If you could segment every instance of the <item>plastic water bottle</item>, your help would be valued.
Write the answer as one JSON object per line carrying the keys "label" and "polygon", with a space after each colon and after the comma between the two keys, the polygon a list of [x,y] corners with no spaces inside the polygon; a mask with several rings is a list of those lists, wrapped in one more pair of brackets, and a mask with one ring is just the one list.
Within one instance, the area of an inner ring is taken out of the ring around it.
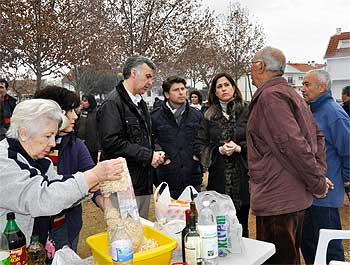
{"label": "plastic water bottle", "polygon": [[10,265],[10,252],[7,239],[4,234],[0,233],[0,265]]}
{"label": "plastic water bottle", "polygon": [[133,263],[133,250],[132,241],[128,234],[127,233],[123,224],[118,224],[117,227],[116,231],[113,236],[111,240],[111,244],[110,246],[112,259],[114,265],[132,265]]}
{"label": "plastic water bottle", "polygon": [[239,254],[241,254],[243,251],[242,232],[242,226],[239,222],[237,218],[236,217],[232,225],[231,226],[232,244],[232,253]]}
{"label": "plastic water bottle", "polygon": [[201,241],[202,265],[218,265],[218,246],[217,229],[216,218],[213,212],[209,207],[211,202],[207,201],[203,201],[203,205],[204,207],[200,210],[199,215],[198,222],[198,226],[197,228],[200,235]]}

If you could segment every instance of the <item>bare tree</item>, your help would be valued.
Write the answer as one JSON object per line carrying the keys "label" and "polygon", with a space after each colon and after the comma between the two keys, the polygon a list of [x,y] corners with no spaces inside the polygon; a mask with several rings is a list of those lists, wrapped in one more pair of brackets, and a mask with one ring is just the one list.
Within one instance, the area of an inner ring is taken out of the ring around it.
{"label": "bare tree", "polygon": [[85,94],[89,94],[100,95],[106,94],[112,90],[116,86],[117,80],[117,71],[113,70],[98,70],[95,66],[89,65],[91,66],[86,66],[74,67],[66,76],[70,83],[75,89],[77,93],[81,92]]}
{"label": "bare tree", "polygon": [[193,19],[193,13],[199,6],[196,0],[172,0],[168,1],[156,0],[107,0],[106,11],[108,18],[111,35],[114,36],[115,49],[117,49],[117,60],[124,61],[125,57],[137,54],[142,54],[150,57],[159,65],[169,62],[174,56],[184,45],[193,31],[192,29],[196,26]]}
{"label": "bare tree", "polygon": [[231,3],[230,4],[228,16],[224,19],[220,34],[222,42],[220,45],[222,48],[220,56],[223,70],[231,73],[236,81],[244,74],[249,73],[250,63],[253,57],[254,53],[264,45],[265,37],[262,26],[258,24],[254,24],[249,17],[249,12],[238,3]]}
{"label": "bare tree", "polygon": [[6,51],[19,61],[19,63],[30,69],[36,76],[37,80],[36,89],[40,89],[41,80],[43,76],[54,74],[59,74],[61,67],[84,59],[86,52],[93,43],[96,38],[95,30],[100,24],[98,18],[102,18],[98,14],[99,7],[103,2],[103,0],[26,0],[22,1],[12,0],[0,0],[0,7],[1,27],[3,36],[6,36],[0,44],[0,50]]}
{"label": "bare tree", "polygon": [[208,89],[210,81],[216,73],[220,70],[221,66],[221,60],[219,57],[221,47],[216,44],[214,40],[209,40],[204,38],[203,41],[197,42],[197,47],[194,43],[183,55],[184,61],[184,65],[186,72],[186,76],[192,80],[193,88],[198,81],[202,81]]}

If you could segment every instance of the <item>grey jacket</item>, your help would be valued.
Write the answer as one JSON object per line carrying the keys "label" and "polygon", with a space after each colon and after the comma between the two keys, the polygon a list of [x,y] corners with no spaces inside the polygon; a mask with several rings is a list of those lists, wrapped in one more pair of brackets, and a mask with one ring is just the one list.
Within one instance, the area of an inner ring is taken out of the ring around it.
{"label": "grey jacket", "polygon": [[73,175],[58,175],[54,169],[51,161],[47,158],[40,159],[35,161],[31,159],[16,139],[5,139],[0,142],[0,231],[4,230],[7,221],[5,216],[9,212],[15,212],[16,216],[16,221],[19,227],[26,236],[28,246],[33,227],[34,217],[59,214],[62,210],[70,207],[74,204],[87,196],[89,187],[82,173],[79,172]]}

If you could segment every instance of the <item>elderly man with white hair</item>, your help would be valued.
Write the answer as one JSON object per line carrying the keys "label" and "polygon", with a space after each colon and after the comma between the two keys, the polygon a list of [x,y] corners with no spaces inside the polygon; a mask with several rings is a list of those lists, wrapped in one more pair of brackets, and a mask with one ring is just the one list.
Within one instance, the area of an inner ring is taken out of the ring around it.
{"label": "elderly man with white hair", "polygon": [[[331,78],[327,71],[318,69],[310,71],[305,75],[301,91],[305,101],[309,104],[314,117],[318,126],[325,135],[326,144],[327,177],[334,183],[334,189],[329,191],[326,198],[314,198],[313,205],[305,211],[305,217],[303,229],[301,249],[306,263],[313,264],[314,262],[320,229],[342,229],[339,211],[339,207],[342,207],[344,203],[344,182],[349,182],[350,172],[350,122],[349,117],[343,109],[333,99],[331,91]],[[327,264],[332,260],[337,260],[344,261],[344,252],[341,240],[332,240],[328,246],[327,257]]]}
{"label": "elderly man with white hair", "polygon": [[4,230],[6,223],[6,214],[13,211],[16,215],[16,222],[25,235],[28,246],[32,234],[34,217],[54,215],[71,206],[88,196],[89,191],[95,191],[101,181],[120,179],[123,172],[123,159],[116,159],[103,161],[91,169],[71,175],[58,175],[50,159],[46,158],[52,147],[56,146],[55,137],[59,128],[65,128],[67,119],[59,105],[52,100],[40,99],[34,99],[21,102],[16,107],[13,113],[10,127],[7,133],[7,137],[0,142],[0,231]]}
{"label": "elderly man with white hair", "polygon": [[276,253],[264,264],[300,264],[299,250],[301,241],[301,235],[304,216],[304,210],[312,205],[313,194],[324,197],[327,192],[326,165],[325,160],[324,139],[313,118],[312,114],[304,101],[282,76],[286,65],[284,54],[280,50],[270,47],[266,47],[256,53],[252,61],[251,70],[253,83],[258,89],[253,96],[250,107],[249,118],[247,126],[247,142],[248,164],[250,179],[251,209],[256,218],[257,239],[274,243],[276,247]]}

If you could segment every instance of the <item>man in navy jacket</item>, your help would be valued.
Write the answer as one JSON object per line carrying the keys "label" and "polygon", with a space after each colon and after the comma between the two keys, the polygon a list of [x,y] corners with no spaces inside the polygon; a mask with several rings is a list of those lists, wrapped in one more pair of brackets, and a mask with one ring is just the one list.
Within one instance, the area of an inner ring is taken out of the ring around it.
{"label": "man in navy jacket", "polygon": [[166,79],[162,85],[165,101],[160,107],[155,109],[152,113],[152,124],[154,137],[156,146],[164,151],[166,156],[165,162],[157,168],[157,184],[164,181],[168,183],[171,195],[176,200],[187,185],[193,185],[199,192],[202,180],[202,174],[199,161],[193,154],[193,144],[196,133],[202,119],[202,113],[198,110],[190,106],[186,99],[187,94],[186,81],[182,78],[175,76],[171,76]]}

